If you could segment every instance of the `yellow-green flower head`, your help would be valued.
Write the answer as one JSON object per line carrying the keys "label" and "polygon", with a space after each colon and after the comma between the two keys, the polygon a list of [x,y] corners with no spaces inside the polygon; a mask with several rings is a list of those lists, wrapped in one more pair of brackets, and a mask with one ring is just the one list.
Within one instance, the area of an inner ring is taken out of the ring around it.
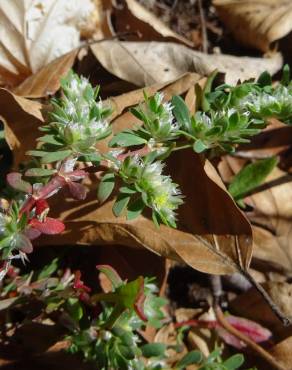
{"label": "yellow-green flower head", "polygon": [[83,153],[87,149],[94,148],[95,142],[109,135],[110,131],[110,126],[107,118],[111,112],[111,108],[100,101],[96,101],[96,99],[100,88],[93,88],[87,79],[79,76],[71,72],[62,82],[63,93],[61,98],[57,100],[53,100],[53,110],[50,114],[52,131],[56,140],[64,143],[67,147],[69,146],[75,152]]}
{"label": "yellow-green flower head", "polygon": [[164,175],[162,173],[165,165],[160,161],[149,163],[139,156],[135,155],[127,158],[121,169],[124,174],[124,179],[135,184],[142,194],[144,202],[158,215],[162,222],[175,228],[176,214],[175,212],[179,205],[183,203],[182,196],[177,184],[173,183],[170,176]]}
{"label": "yellow-green flower head", "polygon": [[253,91],[240,101],[240,107],[251,112],[255,117],[264,118],[274,117],[289,123],[292,121],[292,91],[291,87],[287,87],[282,85],[277,85],[273,90],[269,91]]}
{"label": "yellow-green flower head", "polygon": [[143,121],[145,129],[151,136],[155,141],[160,142],[171,140],[177,138],[178,135],[179,125],[174,119],[173,112],[172,113],[173,107],[169,102],[163,102],[164,97],[162,93],[156,93],[154,96],[149,98],[145,94],[145,102],[139,105],[133,112],[137,117]]}

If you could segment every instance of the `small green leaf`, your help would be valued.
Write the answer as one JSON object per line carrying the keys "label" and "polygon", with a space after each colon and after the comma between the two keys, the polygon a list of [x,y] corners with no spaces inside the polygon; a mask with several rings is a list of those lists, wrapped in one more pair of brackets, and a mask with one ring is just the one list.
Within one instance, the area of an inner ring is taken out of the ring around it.
{"label": "small green leaf", "polygon": [[101,272],[106,275],[106,276],[110,281],[111,282],[114,289],[116,289],[123,284],[123,282],[122,280],[115,269],[108,265],[97,265],[96,268]]}
{"label": "small green leaf", "polygon": [[45,266],[44,266],[40,272],[37,277],[38,280],[44,279],[50,277],[58,268],[59,263],[59,259],[58,258],[54,258],[51,263]]}
{"label": "small green leaf", "polygon": [[171,101],[173,108],[173,112],[176,119],[181,126],[189,131],[190,131],[191,124],[191,120],[189,111],[183,99],[179,96],[174,96]]}
{"label": "small green leaf", "polygon": [[263,87],[266,86],[270,86],[272,83],[272,79],[270,74],[266,71],[262,73],[259,77],[257,81],[259,85]]}
{"label": "small green leaf", "polygon": [[117,288],[116,292],[119,298],[119,304],[123,305],[124,308],[132,309],[136,308],[134,306],[141,292],[141,286],[143,289],[144,281],[143,279],[144,278],[140,277],[135,280],[128,283]]}
{"label": "small green leaf", "polygon": [[120,193],[129,194],[133,194],[137,192],[135,188],[132,186],[122,186],[119,190]]}
{"label": "small green leaf", "polygon": [[83,309],[81,304],[78,298],[74,298],[70,297],[72,298],[68,298],[67,303],[66,301],[67,309],[69,314],[74,320],[78,322],[83,316]]}
{"label": "small green leaf", "polygon": [[137,199],[129,204],[127,210],[127,218],[128,220],[132,220],[138,217],[143,211],[145,207],[145,205],[141,197],[138,199]]}
{"label": "small green leaf", "polygon": [[99,185],[97,194],[98,200],[102,203],[109,198],[114,188],[115,184],[115,177],[114,173],[108,173],[104,175]]}
{"label": "small green leaf", "polygon": [[38,177],[49,176],[55,173],[57,171],[52,169],[34,168],[30,168],[25,172],[25,176],[30,177]]}
{"label": "small green leaf", "polygon": [[27,155],[37,157],[42,157],[48,154],[49,154],[49,152],[38,150],[29,150],[31,151],[27,151],[26,154]]}
{"label": "small green leaf", "polygon": [[41,163],[44,164],[60,161],[68,157],[72,154],[72,151],[70,150],[61,150],[63,151],[52,152],[48,153],[41,158]]}
{"label": "small green leaf", "polygon": [[126,194],[120,193],[117,198],[116,202],[114,204],[113,208],[113,212],[116,217],[120,216],[121,214],[127,206],[130,200],[130,195]]}
{"label": "small green leaf", "polygon": [[202,109],[205,113],[206,112],[210,110],[210,104],[206,96],[206,94],[210,93],[211,91],[213,82],[218,73],[217,69],[216,71],[215,69],[208,77],[205,85],[203,89],[202,98],[201,105],[202,103]]}
{"label": "small green leaf", "polygon": [[283,68],[283,73],[282,75],[281,84],[285,86],[288,86],[290,82],[290,68],[288,64],[286,64]]}
{"label": "small green leaf", "polygon": [[188,353],[176,364],[176,368],[181,369],[183,369],[192,364],[198,364],[202,361],[203,357],[202,353],[199,351],[195,350]]}
{"label": "small green leaf", "polygon": [[197,153],[200,153],[206,150],[207,148],[208,150],[208,147],[203,141],[199,139],[200,140],[196,140],[193,146],[193,150]]}
{"label": "small green leaf", "polygon": [[165,353],[167,347],[165,344],[161,343],[149,343],[142,346],[141,349],[144,357],[148,358],[155,357],[162,357]]}
{"label": "small green leaf", "polygon": [[100,154],[94,153],[88,153],[90,154],[85,154],[79,157],[78,160],[78,161],[85,162],[91,162],[95,165],[99,165],[101,158]]}
{"label": "small green leaf", "polygon": [[37,139],[37,141],[41,141],[41,142],[55,145],[60,146],[61,146],[64,144],[56,140],[55,136],[53,135],[48,135],[50,134],[46,135],[45,135]]}
{"label": "small green leaf", "polygon": [[147,141],[143,138],[139,136],[138,136],[132,132],[128,131],[123,131],[114,136],[109,143],[110,148],[111,147],[118,146],[125,147],[139,145],[147,143]]}
{"label": "small green leaf", "polygon": [[271,157],[269,158],[257,161],[246,166],[235,176],[228,189],[231,194],[235,200],[241,199],[250,191],[263,183],[266,178],[276,166],[279,160],[275,157]]}
{"label": "small green leaf", "polygon": [[236,354],[234,355],[225,361],[224,362],[223,364],[227,370],[235,370],[239,368],[244,362],[244,356],[241,354]]}

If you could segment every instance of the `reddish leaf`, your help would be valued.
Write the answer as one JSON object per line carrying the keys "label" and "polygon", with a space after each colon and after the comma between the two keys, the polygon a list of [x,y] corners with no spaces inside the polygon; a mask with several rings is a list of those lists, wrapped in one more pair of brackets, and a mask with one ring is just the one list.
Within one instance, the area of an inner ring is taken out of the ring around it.
{"label": "reddish leaf", "polygon": [[79,200],[83,200],[86,198],[87,190],[85,186],[79,183],[72,182],[68,182],[68,186],[71,194],[75,199]]}
{"label": "reddish leaf", "polygon": [[144,293],[144,280],[142,277],[138,279],[140,284],[138,293],[135,301],[134,306],[135,311],[142,321],[147,321],[147,317],[144,312],[144,304],[146,297]]}
{"label": "reddish leaf", "polygon": [[25,235],[31,240],[33,240],[37,238],[41,235],[41,232],[38,230],[32,227],[28,228],[25,232]]}
{"label": "reddish leaf", "polygon": [[30,221],[30,225],[34,228],[40,231],[41,233],[49,235],[58,234],[63,232],[65,228],[65,225],[60,221],[56,219],[48,217],[47,216],[44,222],[42,222],[35,218],[31,220]]}
{"label": "reddish leaf", "polygon": [[91,288],[85,285],[81,279],[81,272],[79,270],[75,272],[74,286],[73,284],[74,289],[80,289],[87,293],[91,292]]}
{"label": "reddish leaf", "polygon": [[27,253],[27,254],[32,252],[33,251],[33,247],[28,237],[23,234],[19,234],[17,237],[16,244],[17,249],[21,250],[22,252]]}
{"label": "reddish leaf", "polygon": [[39,216],[43,214],[43,213],[49,209],[49,206],[46,200],[42,199],[38,199],[36,202],[35,208],[35,212],[37,216]]}
{"label": "reddish leaf", "polygon": [[[243,318],[230,315],[225,318],[232,326],[245,335],[257,343],[266,341],[270,338],[272,334],[269,330],[265,328],[253,321]],[[245,347],[246,345],[237,338],[231,334],[224,329],[219,327],[217,330],[220,337],[228,344],[236,348],[240,349]]]}
{"label": "reddish leaf", "polygon": [[23,180],[22,181],[22,176],[20,173],[16,172],[12,172],[7,175],[6,179],[9,185],[13,188],[19,191],[27,193],[32,193],[32,185],[29,183]]}

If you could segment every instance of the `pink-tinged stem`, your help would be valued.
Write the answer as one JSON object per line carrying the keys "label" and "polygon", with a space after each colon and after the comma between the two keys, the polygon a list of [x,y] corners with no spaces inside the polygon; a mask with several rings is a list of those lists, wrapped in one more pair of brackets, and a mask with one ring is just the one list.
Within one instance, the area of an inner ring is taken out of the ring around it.
{"label": "pink-tinged stem", "polygon": [[122,161],[126,159],[127,157],[136,155],[143,156],[144,156],[150,153],[151,152],[151,148],[149,146],[145,146],[142,148],[134,151],[130,151],[126,153],[118,155],[117,158],[118,160]]}
{"label": "pink-tinged stem", "polygon": [[52,193],[66,185],[66,181],[65,178],[57,175],[50,180],[48,184],[45,185],[34,194],[31,195],[26,201],[22,207],[20,211],[20,214],[27,213],[31,211],[35,204],[38,199],[44,199],[46,198]]}

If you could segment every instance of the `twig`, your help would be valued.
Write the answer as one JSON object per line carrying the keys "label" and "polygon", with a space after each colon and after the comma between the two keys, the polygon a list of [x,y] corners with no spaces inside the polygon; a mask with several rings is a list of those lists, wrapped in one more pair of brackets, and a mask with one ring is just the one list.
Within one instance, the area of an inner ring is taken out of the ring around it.
{"label": "twig", "polygon": [[215,305],[214,309],[216,316],[217,320],[222,327],[237,338],[243,342],[253,350],[267,362],[273,369],[282,370],[287,370],[285,367],[280,364],[279,363],[272,355],[260,346],[251,339],[242,333],[240,332],[229,323],[226,319],[221,309],[218,305]]}
{"label": "twig", "polygon": [[288,183],[292,181],[292,175],[290,174],[286,174],[288,175],[284,175],[274,180],[272,180],[261,185],[251,190],[244,194],[244,197],[250,196],[270,189],[276,186],[282,185],[286,183]]}
{"label": "twig", "polygon": [[244,277],[250,282],[261,295],[268,304],[271,309],[273,312],[284,325],[284,326],[288,326],[291,325],[291,321],[289,319],[280,309],[265,290],[247,271],[242,270],[241,272]]}
{"label": "twig", "polygon": [[246,159],[263,159],[271,157],[271,154],[265,153],[257,153],[246,151],[238,151],[230,154],[234,157],[236,157]]}
{"label": "twig", "polygon": [[81,43],[80,44],[76,49],[78,49],[92,45],[99,43],[106,42],[104,41],[109,41],[117,39],[121,37],[131,36],[135,36],[139,37],[139,36],[138,32],[134,31],[130,31],[132,32],[117,33],[119,34],[113,36],[101,39],[95,40],[85,41]]}
{"label": "twig", "polygon": [[210,275],[210,281],[212,293],[214,300],[216,305],[219,304],[221,298],[223,293],[222,288],[222,284],[221,277],[218,275]]}
{"label": "twig", "polygon": [[202,33],[202,49],[204,53],[207,53],[208,51],[208,45],[207,32],[205,18],[204,11],[202,5],[202,0],[198,0],[199,12],[201,25]]}

